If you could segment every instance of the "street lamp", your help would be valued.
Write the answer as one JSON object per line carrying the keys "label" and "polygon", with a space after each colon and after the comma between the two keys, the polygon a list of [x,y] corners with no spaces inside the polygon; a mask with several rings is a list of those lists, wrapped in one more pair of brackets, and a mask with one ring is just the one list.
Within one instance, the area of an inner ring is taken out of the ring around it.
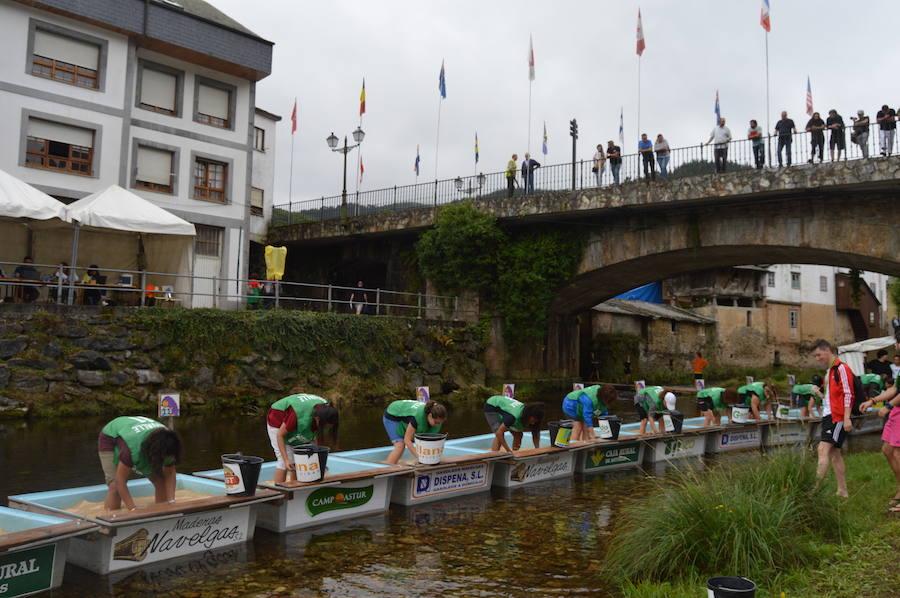
{"label": "street lamp", "polygon": [[332,132],[326,139],[329,148],[334,152],[338,152],[342,153],[344,157],[343,164],[343,183],[341,205],[341,217],[346,219],[347,213],[347,155],[349,151],[359,146],[363,141],[365,134],[361,127],[357,127],[352,133],[352,137],[356,143],[348,146],[346,134],[344,137],[344,142],[342,147],[338,147],[339,138]]}
{"label": "street lamp", "polygon": [[481,191],[484,185],[486,176],[482,173],[479,173],[475,179],[477,183],[477,187],[472,186],[472,180],[470,179],[467,188],[462,187],[464,183],[461,177],[454,178],[454,184],[457,192],[465,192],[469,197],[476,191],[478,191],[478,195],[481,196]]}

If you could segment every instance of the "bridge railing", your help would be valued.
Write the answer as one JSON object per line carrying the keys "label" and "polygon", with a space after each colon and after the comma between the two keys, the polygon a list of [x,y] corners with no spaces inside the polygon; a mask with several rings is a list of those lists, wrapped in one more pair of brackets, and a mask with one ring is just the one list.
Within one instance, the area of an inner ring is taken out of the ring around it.
{"label": "bridge railing", "polygon": [[[503,171],[351,193],[347,195],[346,214],[342,214],[342,199],[340,195],[275,205],[271,225],[275,227],[383,212],[435,207],[467,199],[483,200],[509,197],[508,180]],[[881,151],[878,124],[872,124],[864,145],[851,142],[851,126],[847,126],[844,135],[845,151],[830,150],[831,131],[824,131],[824,156],[820,159],[818,146],[813,150],[813,132],[800,131],[792,137],[792,144],[782,150],[782,162],[785,166],[809,163],[815,153],[815,162],[845,161],[879,156]],[[588,189],[616,184],[612,161],[608,158],[598,172],[593,172],[594,160],[588,160],[543,166],[534,171],[534,193]],[[699,144],[670,149],[667,170],[668,179],[716,173],[714,145]],[[726,172],[754,169],[756,165],[753,141],[745,137],[745,130],[742,126],[731,128],[735,139],[728,144]],[[617,180],[621,183],[646,178],[643,156],[638,153],[622,155]],[[765,167],[778,166],[779,137],[769,136],[762,139]],[[526,191],[519,163],[512,192],[513,196],[522,196]],[[661,178],[659,154],[653,154],[648,167],[652,166],[651,178]],[[891,145],[891,153],[898,153],[899,140],[894,138]]]}

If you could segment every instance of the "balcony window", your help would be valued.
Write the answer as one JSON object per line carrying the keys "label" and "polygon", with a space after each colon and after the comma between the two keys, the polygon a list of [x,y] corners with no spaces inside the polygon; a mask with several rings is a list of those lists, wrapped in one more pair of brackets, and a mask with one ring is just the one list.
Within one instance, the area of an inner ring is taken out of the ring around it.
{"label": "balcony window", "polygon": [[41,119],[32,118],[28,121],[25,164],[30,167],[48,169],[83,175],[93,175],[92,163],[93,159],[94,130],[72,126]]}

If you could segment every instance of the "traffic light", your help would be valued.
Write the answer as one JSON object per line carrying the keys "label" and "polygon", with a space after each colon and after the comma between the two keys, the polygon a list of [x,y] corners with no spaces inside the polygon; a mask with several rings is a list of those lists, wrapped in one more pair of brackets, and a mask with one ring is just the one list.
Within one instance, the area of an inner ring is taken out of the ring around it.
{"label": "traffic light", "polygon": [[570,135],[574,138],[572,139],[577,139],[578,137],[578,127],[577,120],[573,118],[570,122]]}

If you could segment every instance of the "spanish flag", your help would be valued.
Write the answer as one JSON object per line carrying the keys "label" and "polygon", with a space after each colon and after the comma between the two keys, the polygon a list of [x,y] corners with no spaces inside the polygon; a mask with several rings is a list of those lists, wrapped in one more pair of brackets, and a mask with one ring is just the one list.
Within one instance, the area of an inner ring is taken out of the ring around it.
{"label": "spanish flag", "polygon": [[359,113],[361,117],[365,113],[366,107],[365,81],[363,78],[362,88],[360,96],[360,109]]}

